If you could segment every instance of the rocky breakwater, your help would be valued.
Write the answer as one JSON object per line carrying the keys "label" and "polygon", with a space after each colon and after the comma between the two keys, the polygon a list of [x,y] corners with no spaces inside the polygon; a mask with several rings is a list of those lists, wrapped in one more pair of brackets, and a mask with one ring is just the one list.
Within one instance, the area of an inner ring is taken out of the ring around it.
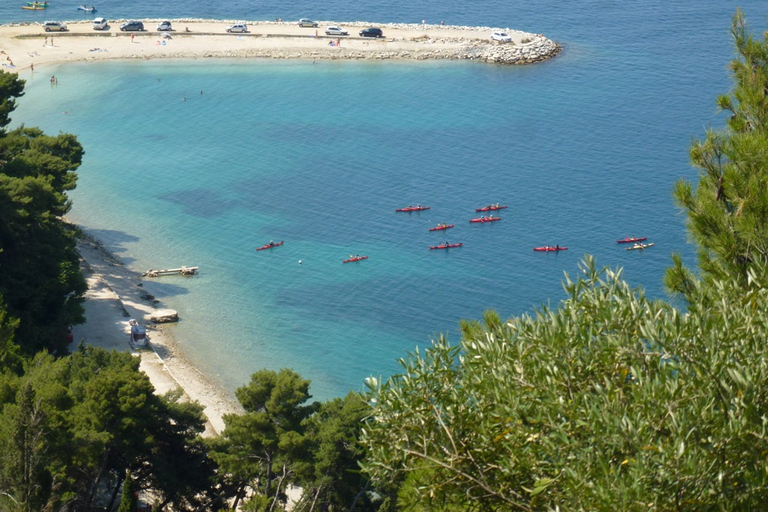
{"label": "rocky breakwater", "polygon": [[527,64],[539,62],[549,59],[557,55],[562,51],[562,47],[553,41],[541,35],[537,35],[529,40],[524,39],[522,43],[518,44],[511,44],[485,45],[477,57],[485,62],[501,64]]}

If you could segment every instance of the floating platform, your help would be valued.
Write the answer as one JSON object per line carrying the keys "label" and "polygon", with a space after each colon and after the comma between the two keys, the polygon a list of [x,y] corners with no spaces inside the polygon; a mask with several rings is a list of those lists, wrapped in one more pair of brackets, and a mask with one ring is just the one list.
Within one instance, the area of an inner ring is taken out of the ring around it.
{"label": "floating platform", "polygon": [[150,269],[146,271],[141,275],[144,277],[157,277],[170,275],[174,275],[191,276],[196,274],[199,267],[189,267],[183,266],[179,268],[158,270]]}

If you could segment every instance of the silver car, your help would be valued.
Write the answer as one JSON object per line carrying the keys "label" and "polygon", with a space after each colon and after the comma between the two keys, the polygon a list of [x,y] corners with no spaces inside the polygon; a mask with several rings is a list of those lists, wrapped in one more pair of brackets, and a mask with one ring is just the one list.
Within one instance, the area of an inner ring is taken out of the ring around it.
{"label": "silver car", "polygon": [[494,41],[502,42],[507,43],[512,42],[512,37],[505,32],[501,31],[496,31],[491,34],[491,39]]}
{"label": "silver car", "polygon": [[243,23],[238,23],[240,24],[236,24],[232,25],[225,30],[229,33],[244,33],[248,32],[247,25]]}
{"label": "silver car", "polygon": [[43,23],[43,27],[46,32],[57,31],[68,31],[67,26],[63,22],[53,21],[47,21]]}
{"label": "silver car", "polygon": [[308,19],[300,19],[298,23],[299,27],[309,27],[314,28],[318,27],[318,23],[312,20]]}
{"label": "silver car", "polygon": [[325,29],[325,34],[331,36],[347,36],[349,35],[348,31],[344,30],[337,26],[330,26]]}

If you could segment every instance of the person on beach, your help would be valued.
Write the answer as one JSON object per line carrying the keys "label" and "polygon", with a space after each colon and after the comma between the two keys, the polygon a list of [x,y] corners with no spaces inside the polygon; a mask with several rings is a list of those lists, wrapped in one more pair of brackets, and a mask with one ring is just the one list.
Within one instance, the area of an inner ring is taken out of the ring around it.
{"label": "person on beach", "polygon": [[131,34],[131,42],[133,43],[135,38],[135,34]]}

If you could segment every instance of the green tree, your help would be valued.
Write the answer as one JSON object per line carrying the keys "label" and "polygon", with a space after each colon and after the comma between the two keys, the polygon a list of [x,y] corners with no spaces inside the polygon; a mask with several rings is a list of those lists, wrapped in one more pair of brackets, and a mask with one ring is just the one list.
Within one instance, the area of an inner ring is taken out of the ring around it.
{"label": "green tree", "polygon": [[118,512],[135,512],[138,504],[137,489],[136,483],[132,477],[130,471],[127,471],[122,486],[122,492]]}
{"label": "green tree", "polygon": [[67,347],[67,330],[69,325],[83,322],[82,303],[86,285],[79,268],[79,258],[75,244],[76,231],[61,220],[71,207],[66,192],[76,188],[76,170],[82,162],[83,148],[73,135],[46,136],[40,129],[21,127],[11,131],[5,130],[16,99],[22,95],[24,82],[15,75],[0,71],[0,198],[0,289],[5,299],[8,313],[19,320],[14,342],[29,356],[43,349],[65,354]]}
{"label": "green tree", "polygon": [[305,423],[307,430],[306,436],[310,444],[312,454],[312,461],[306,464],[305,471],[297,471],[299,484],[303,490],[302,501],[293,509],[297,512],[309,511],[354,510],[358,511],[375,510],[368,478],[359,470],[359,463],[364,459],[364,451],[358,441],[363,425],[363,421],[370,411],[370,407],[359,393],[351,392],[344,399],[338,398],[322,403],[319,408]]}
{"label": "green tree", "polygon": [[46,432],[46,414],[42,409],[31,385],[27,383],[21,387],[17,404],[6,404],[0,419],[0,502],[3,510],[26,512],[42,511],[49,499],[52,492],[52,480],[48,467],[45,438]]}
{"label": "green tree", "polygon": [[768,289],[758,286],[746,293],[738,281],[712,282],[721,300],[705,307],[693,307],[685,315],[630,288],[617,271],[599,271],[588,261],[579,280],[565,282],[568,298],[555,311],[544,308],[535,314],[504,322],[493,312],[485,314],[485,324],[464,322],[461,346],[452,348],[442,338],[423,354],[415,353],[403,361],[403,373],[383,383],[370,382],[374,408],[362,439],[369,453],[363,468],[378,482],[415,472],[417,485],[409,487],[410,499],[440,510],[750,510],[768,501],[768,443],[763,436],[768,408],[768,353],[765,345]]}
{"label": "green tree", "polygon": [[245,410],[245,414],[223,416],[226,427],[220,438],[211,444],[211,457],[218,463],[221,473],[225,478],[229,495],[235,498],[234,509],[250,487],[256,492],[255,500],[271,511],[285,502],[285,487],[295,479],[295,466],[304,464],[311,458],[302,423],[318,408],[318,403],[305,404],[311,397],[309,390],[310,381],[287,369],[278,371],[262,370],[253,374],[250,383],[237,389],[235,394]]}
{"label": "green tree", "polygon": [[[719,108],[730,115],[723,130],[709,129],[704,140],[696,140],[691,144],[690,155],[692,164],[699,172],[697,184],[683,179],[674,188],[674,196],[687,215],[688,232],[698,246],[699,269],[704,280],[736,276],[746,283],[748,269],[763,272],[768,268],[768,149],[768,31],[764,35],[763,42],[758,40],[748,31],[745,16],[738,10],[733,20],[732,32],[737,56],[731,63],[734,86],[729,94],[718,96],[717,103]],[[679,254],[665,277],[668,288],[687,296],[697,284],[698,279],[692,271],[684,267]]]}

